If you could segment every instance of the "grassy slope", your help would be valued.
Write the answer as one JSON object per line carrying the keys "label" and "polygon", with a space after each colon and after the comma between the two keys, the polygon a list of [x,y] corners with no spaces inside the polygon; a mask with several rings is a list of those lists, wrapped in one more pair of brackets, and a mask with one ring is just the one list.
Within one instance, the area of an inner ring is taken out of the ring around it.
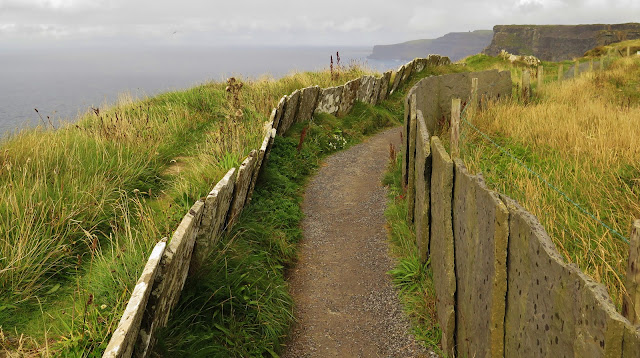
{"label": "grassy slope", "polygon": [[54,131],[40,128],[23,132],[0,143],[0,238],[0,346],[13,350],[37,350],[41,352],[90,351],[106,344],[106,340],[115,326],[152,246],[163,236],[169,236],[191,204],[206,194],[227,169],[237,165],[250,150],[259,146],[264,122],[281,96],[308,85],[332,86],[363,75],[363,70],[353,68],[344,70],[339,79],[333,80],[328,72],[294,74],[280,80],[262,80],[245,84],[241,94],[243,118],[234,122],[224,118],[230,109],[224,83],[213,83],[136,102],[126,101],[110,109],[86,115],[77,122]]}

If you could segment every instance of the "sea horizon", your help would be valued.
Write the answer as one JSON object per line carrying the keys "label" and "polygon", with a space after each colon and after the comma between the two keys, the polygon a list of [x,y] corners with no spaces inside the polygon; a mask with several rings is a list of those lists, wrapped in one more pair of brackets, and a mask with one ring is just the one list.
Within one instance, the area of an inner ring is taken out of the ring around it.
{"label": "sea horizon", "polygon": [[213,81],[219,82],[233,76],[251,80],[265,76],[277,79],[294,72],[320,70],[329,68],[331,55],[336,62],[336,52],[340,53],[342,66],[355,61],[380,72],[399,66],[403,61],[383,61],[367,59],[372,50],[372,46],[278,46],[239,46],[235,47],[161,46],[136,47],[110,45],[103,47],[93,46],[77,47],[69,46],[34,48],[23,46],[15,46],[0,52],[0,109],[0,139],[20,130],[37,126],[50,121],[57,127],[61,123],[74,121],[93,107],[105,108],[116,104],[119,96],[130,96],[137,99],[155,96],[162,93],[186,89]]}

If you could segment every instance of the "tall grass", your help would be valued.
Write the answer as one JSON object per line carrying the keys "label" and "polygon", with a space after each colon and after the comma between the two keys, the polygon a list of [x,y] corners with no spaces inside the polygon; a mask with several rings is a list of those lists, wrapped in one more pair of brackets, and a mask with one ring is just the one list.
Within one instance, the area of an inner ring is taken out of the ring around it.
{"label": "tall grass", "polygon": [[[573,80],[549,83],[535,91],[534,99],[526,105],[513,101],[494,102],[471,118],[472,123],[521,160],[538,174],[604,223],[627,237],[632,219],[640,217],[640,90],[640,58],[623,58],[617,60],[604,72],[597,71],[584,74]],[[624,289],[623,283],[628,252],[628,244],[593,219],[574,207],[564,196],[551,189],[546,183],[503,154],[469,127],[463,125],[463,153],[465,161],[472,170],[482,171],[490,186],[517,199],[541,220],[561,253],[598,281],[607,286],[616,304],[620,305]]]}
{"label": "tall grass", "polygon": [[[331,78],[329,71],[296,73],[279,80],[266,78],[246,83],[240,94],[243,114],[241,121],[230,121],[225,118],[231,106],[223,83],[209,83],[188,90],[168,93],[139,101],[125,98],[112,108],[92,110],[74,122],[55,130],[38,128],[21,132],[0,143],[0,285],[0,333],[6,338],[0,344],[10,350],[15,349],[20,336],[32,337],[32,346],[46,347],[51,343],[58,352],[89,352],[103,345],[119,316],[143,267],[151,247],[163,236],[169,236],[192,203],[206,194],[227,169],[238,165],[250,150],[258,147],[262,138],[264,122],[281,96],[308,85],[333,86],[368,73],[364,68],[350,67],[341,70],[339,78]],[[52,341],[44,342],[45,335]]]}

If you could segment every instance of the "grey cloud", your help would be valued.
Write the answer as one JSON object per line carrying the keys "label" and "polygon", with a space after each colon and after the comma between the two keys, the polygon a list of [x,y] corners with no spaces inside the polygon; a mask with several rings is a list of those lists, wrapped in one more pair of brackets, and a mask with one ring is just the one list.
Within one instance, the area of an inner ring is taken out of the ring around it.
{"label": "grey cloud", "polygon": [[491,28],[497,24],[514,24],[518,23],[539,24],[562,23],[571,24],[601,22],[629,22],[640,18],[640,2],[633,0],[535,0],[437,1],[403,0],[399,1],[377,0],[364,1],[326,0],[319,2],[284,0],[244,0],[222,1],[198,0],[108,0],[0,0],[0,42],[51,41],[85,41],[93,39],[112,39],[117,42],[152,41],[171,44],[226,45],[365,45],[396,42],[440,36],[448,32]]}

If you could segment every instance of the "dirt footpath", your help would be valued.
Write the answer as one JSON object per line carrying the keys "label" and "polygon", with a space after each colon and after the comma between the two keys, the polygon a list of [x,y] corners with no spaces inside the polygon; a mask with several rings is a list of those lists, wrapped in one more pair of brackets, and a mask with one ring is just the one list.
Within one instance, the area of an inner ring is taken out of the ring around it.
{"label": "dirt footpath", "polygon": [[381,133],[358,145],[329,157],[306,188],[303,209],[306,217],[303,222],[304,239],[301,243],[298,264],[289,274],[290,290],[295,302],[295,315],[298,320],[282,357],[428,357],[427,351],[415,342],[409,331],[409,323],[404,317],[390,278],[386,273],[394,265],[389,255],[385,225],[386,190],[380,182],[389,160],[389,143],[394,143],[396,149],[400,147],[400,127]]}

